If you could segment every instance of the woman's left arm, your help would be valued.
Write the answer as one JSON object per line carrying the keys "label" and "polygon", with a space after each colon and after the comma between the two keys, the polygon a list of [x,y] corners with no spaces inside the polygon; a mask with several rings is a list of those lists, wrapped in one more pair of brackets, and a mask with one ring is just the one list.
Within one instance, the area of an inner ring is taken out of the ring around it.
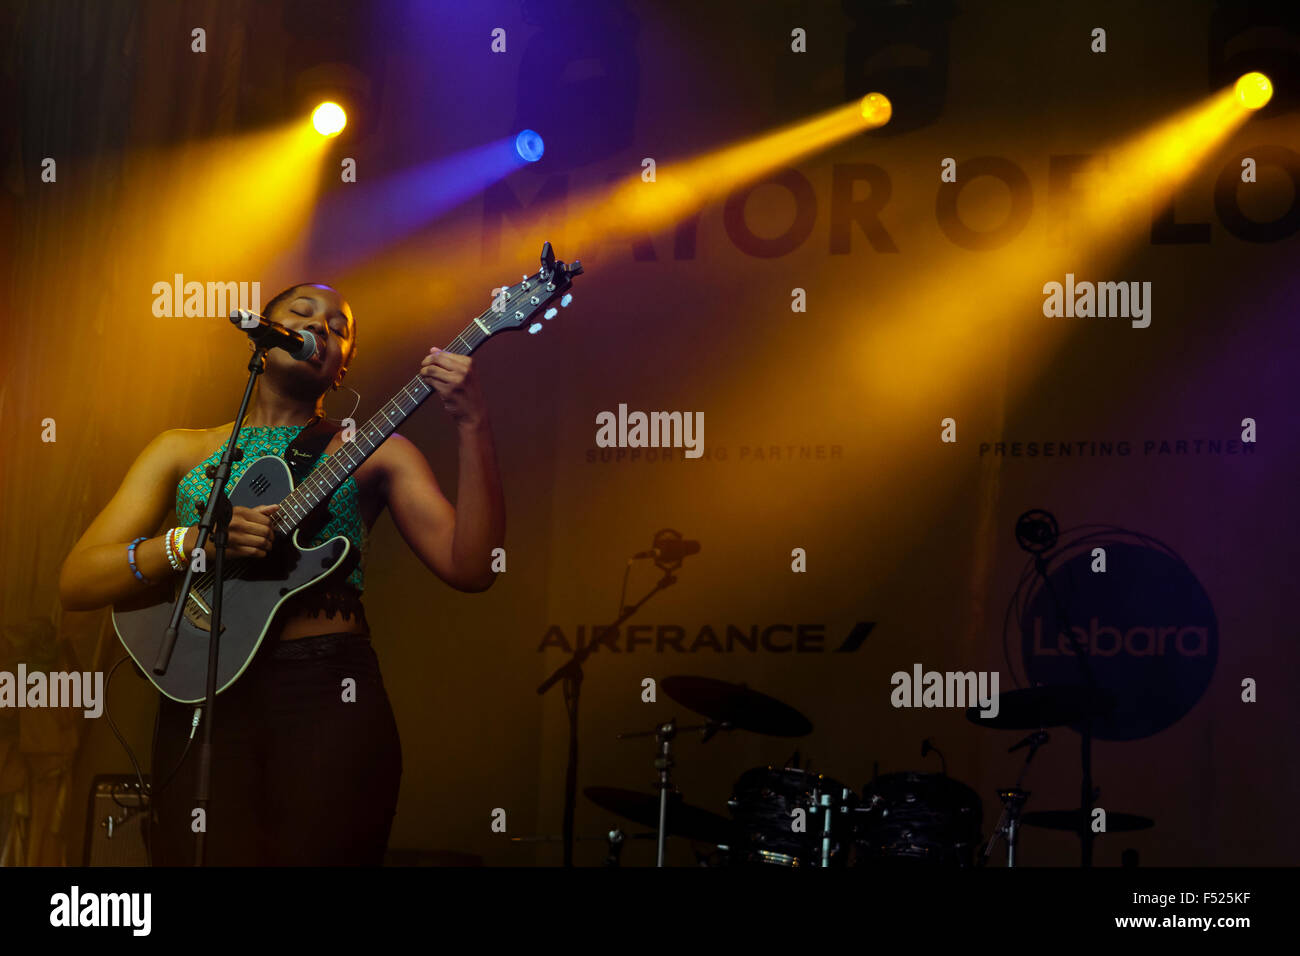
{"label": "woman's left arm", "polygon": [[421,366],[420,375],[435,392],[456,424],[459,443],[458,503],[454,508],[442,493],[424,455],[408,441],[395,434],[385,443],[384,470],[385,499],[400,533],[418,557],[446,583],[459,590],[473,592],[487,590],[497,577],[491,568],[493,550],[503,546],[505,526],[504,500],[491,430],[478,381],[470,358],[433,349]]}

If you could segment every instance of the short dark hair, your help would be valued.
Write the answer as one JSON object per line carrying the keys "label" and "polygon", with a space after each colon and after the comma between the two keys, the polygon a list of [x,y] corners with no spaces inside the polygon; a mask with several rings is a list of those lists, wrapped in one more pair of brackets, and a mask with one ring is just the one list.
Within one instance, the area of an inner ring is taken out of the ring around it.
{"label": "short dark hair", "polygon": [[[265,306],[262,311],[265,318],[270,318],[275,307],[292,296],[297,289],[306,286],[316,286],[330,289],[336,292],[339,291],[325,283],[309,282],[303,282],[289,287],[275,295]],[[350,363],[355,352],[357,344],[357,338],[355,317],[353,317],[352,327],[353,341],[347,357],[347,362]]]}

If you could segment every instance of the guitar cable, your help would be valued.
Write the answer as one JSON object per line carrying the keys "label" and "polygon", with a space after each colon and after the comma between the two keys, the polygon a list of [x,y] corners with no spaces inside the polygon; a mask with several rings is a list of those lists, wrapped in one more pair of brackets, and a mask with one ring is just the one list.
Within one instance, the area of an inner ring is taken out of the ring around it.
{"label": "guitar cable", "polygon": [[[134,752],[111,716],[111,687],[112,679],[117,670],[130,656],[125,654],[110,669],[105,685],[105,716],[113,734],[125,751],[135,773],[142,807],[147,809],[150,831],[149,838],[144,841],[149,866],[152,867],[152,828],[156,821],[154,798],[165,790],[181,769],[189,753],[198,727],[201,708],[196,706],[192,720],[190,733],[177,764],[158,786],[146,790],[141,768]],[[156,758],[161,706],[155,712],[151,757]],[[124,809],[136,809],[121,803],[115,790],[109,794],[116,805]],[[159,779],[156,771],[153,779]]]}
{"label": "guitar cable", "polygon": [[[111,687],[113,677],[120,666],[128,659],[130,655],[124,654],[112,667],[105,682],[104,697],[104,713],[113,734],[125,751],[136,775],[140,807],[130,808],[120,802],[115,790],[110,792],[110,796],[114,803],[124,809],[147,810],[149,824],[153,821],[152,799],[146,790],[141,769],[135,754],[117,726],[111,715]],[[148,862],[152,868],[151,839],[146,839],[144,843]],[[155,736],[157,723],[155,717]]]}

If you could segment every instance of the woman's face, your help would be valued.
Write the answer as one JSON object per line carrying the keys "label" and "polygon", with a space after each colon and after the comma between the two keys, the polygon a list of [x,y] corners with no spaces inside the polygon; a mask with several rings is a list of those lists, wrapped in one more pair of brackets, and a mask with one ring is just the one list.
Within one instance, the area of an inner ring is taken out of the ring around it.
{"label": "woman's face", "polygon": [[311,360],[298,361],[281,349],[273,349],[267,356],[267,371],[293,390],[316,397],[328,389],[338,378],[340,369],[350,358],[354,340],[355,324],[349,307],[336,291],[324,286],[304,285],[295,288],[290,295],[275,306],[274,313],[266,317],[296,331],[308,330],[317,338],[318,351]]}

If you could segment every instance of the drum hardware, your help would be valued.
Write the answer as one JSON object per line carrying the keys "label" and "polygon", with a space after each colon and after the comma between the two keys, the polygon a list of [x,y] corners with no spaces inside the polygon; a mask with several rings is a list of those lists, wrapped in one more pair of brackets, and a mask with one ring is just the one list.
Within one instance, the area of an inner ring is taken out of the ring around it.
{"label": "drum hardware", "polygon": [[[773,864],[787,866],[846,866],[852,844],[853,822],[851,814],[858,800],[852,790],[837,781],[804,768],[767,766],[747,770],[738,780],[728,803],[736,832],[733,862],[739,864]],[[800,810],[809,829],[796,831],[794,823]]]}
{"label": "drum hardware", "polygon": [[[708,810],[685,803],[676,792],[670,796],[667,817],[667,827],[671,834],[691,840],[714,845],[727,844],[733,829],[727,818]],[[659,795],[619,788],[593,786],[584,788],[583,794],[599,807],[642,826],[656,827],[659,815]],[[657,833],[652,830],[649,834],[630,834],[631,838],[657,839]]]}
{"label": "drum hardware", "polygon": [[672,718],[657,728],[656,738],[659,744],[659,755],[654,762],[658,773],[659,805],[656,867],[664,867],[665,847],[667,835],[667,814],[669,794],[671,786],[671,770],[673,763],[671,752],[671,741],[675,738],[677,731],[675,718]]}
{"label": "drum hardware", "polygon": [[[1049,571],[1048,552],[1057,546],[1060,534],[1056,519],[1051,513],[1040,509],[1032,509],[1019,516],[1016,523],[1017,542],[1032,558],[1033,566],[1049,598],[1055,615],[1051,638],[1064,634],[1068,639],[1079,670],[1082,686],[1077,688],[1087,696],[1086,712],[1079,726],[1081,775],[1080,786],[1080,814],[1087,816],[1100,791],[1094,784],[1092,773],[1092,737],[1098,702],[1104,695],[1094,675],[1088,654],[1070,621],[1067,609],[1054,588]],[[1091,867],[1093,853],[1091,828],[1085,825],[1078,829],[1081,851],[1081,867]]]}
{"label": "drum hardware", "polygon": [[985,866],[999,837],[1005,836],[1007,844],[1007,867],[1014,867],[1021,811],[1030,794],[1021,788],[1033,758],[1039,748],[1051,739],[1045,731],[1040,730],[1031,734],[1009,749],[1010,753],[1028,745],[1029,751],[1014,787],[999,790],[998,795],[1003,804],[1003,811],[981,857],[980,865]]}
{"label": "drum hardware", "polygon": [[[665,677],[659,685],[670,698],[707,718],[706,723],[679,727],[675,717],[656,726],[655,730],[618,734],[618,740],[655,735],[657,745],[655,762],[658,796],[653,825],[657,831],[657,866],[665,866],[667,836],[674,833],[713,843],[730,856],[732,827],[724,818],[709,819],[704,811],[671,801],[681,797],[672,784],[673,755],[672,742],[679,733],[702,731],[701,742],[709,742],[719,731],[744,730],[775,736],[801,736],[811,732],[812,724],[805,716],[782,702],[742,685],[705,677]],[[611,788],[589,788],[583,793],[603,807],[637,822],[649,823],[644,795],[631,791],[616,791]],[[819,789],[801,807],[814,821],[819,808],[825,812],[821,823],[822,857],[827,861],[839,848],[832,845],[836,829],[830,815],[836,804],[823,806]],[[815,857],[805,851],[799,856],[753,846],[751,852],[783,863],[812,862]],[[842,794],[849,794],[848,788],[839,787]],[[611,846],[611,856],[617,855]]]}
{"label": "drum hardware", "polygon": [[842,787],[838,804],[833,804],[831,794],[827,793],[820,794],[819,805],[823,811],[822,852],[821,861],[821,867],[829,867],[831,863],[833,826],[832,825],[832,813],[836,812],[847,815],[850,809],[850,800],[852,793],[848,788]]}
{"label": "drum hardware", "polygon": [[711,720],[703,724],[677,728],[675,717],[659,725],[654,731],[621,733],[617,735],[617,739],[630,739],[654,734],[658,743],[657,756],[654,763],[658,776],[657,788],[660,794],[657,824],[658,837],[657,866],[663,867],[668,833],[667,822],[668,802],[670,793],[676,793],[671,784],[671,770],[674,765],[671,749],[671,742],[679,732],[703,731],[701,740],[706,743],[720,730],[733,730],[729,722]]}
{"label": "drum hardware", "polygon": [[605,861],[605,866],[610,867],[615,867],[619,866],[622,850],[625,840],[625,835],[621,829],[616,826],[608,832],[608,843],[609,851]]}
{"label": "drum hardware", "polygon": [[[537,689],[538,695],[543,695],[558,682],[562,685],[564,699],[569,728],[562,827],[564,835],[563,865],[570,868],[573,864],[574,815],[576,810],[579,706],[582,685],[585,675],[583,665],[597,645],[594,639],[591,643],[577,647],[568,661],[557,668]],[[616,629],[632,616],[656,594],[677,582],[677,578],[669,570],[660,565],[664,571],[663,575],[646,594],[630,606],[624,603],[627,575],[624,576],[624,590],[620,595],[618,616],[608,627]]]}
{"label": "drum hardware", "polygon": [[[1007,866],[1013,866],[1020,828],[1032,814],[1021,820],[1021,813],[1030,793],[1020,788],[1037,749],[1050,739],[1045,731],[1047,726],[1068,726],[1081,723],[1090,728],[1092,720],[1107,714],[1114,708],[1115,700],[1112,694],[1075,685],[1042,685],[1000,693],[998,697],[998,714],[986,719],[978,707],[967,708],[966,716],[970,722],[988,729],[1027,729],[1035,731],[1009,749],[1008,754],[1028,745],[1030,749],[1015,786],[997,791],[1004,808],[998,823],[980,859],[980,866],[986,865],[996,840],[1001,836],[1007,837]],[[1090,736],[1085,733],[1083,743],[1084,777],[1090,784]],[[1091,838],[1082,835],[1085,860],[1091,860]]]}
{"label": "drum hardware", "polygon": [[[604,862],[605,867],[619,867],[622,849],[628,839],[654,839],[658,835],[653,832],[628,834],[615,825],[603,835],[573,835],[572,840],[580,841],[604,840],[608,846],[608,852]],[[566,838],[562,835],[543,834],[510,837],[510,842],[517,843],[560,842]]]}

